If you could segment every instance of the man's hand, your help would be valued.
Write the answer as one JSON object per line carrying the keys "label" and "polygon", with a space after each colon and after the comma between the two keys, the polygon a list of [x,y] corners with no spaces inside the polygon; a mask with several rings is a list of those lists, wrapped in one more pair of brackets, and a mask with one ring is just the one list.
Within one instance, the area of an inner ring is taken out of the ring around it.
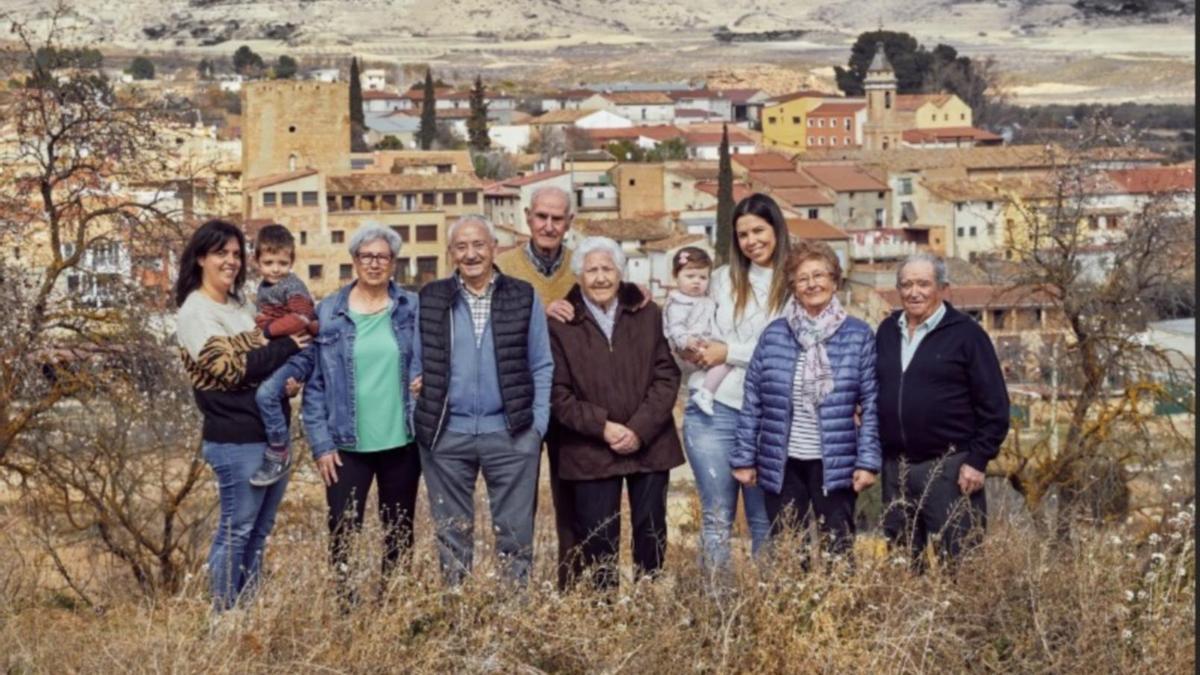
{"label": "man's hand", "polygon": [[974,468],[964,463],[960,468],[958,480],[958,485],[964,495],[969,495],[983,488],[984,487],[985,473],[981,472]]}
{"label": "man's hand", "polygon": [[855,493],[860,493],[873,485],[876,481],[876,476],[873,472],[863,469],[857,469],[853,472],[852,479],[852,486]]}
{"label": "man's hand", "polygon": [[748,487],[756,485],[757,481],[757,472],[755,468],[739,468],[731,470],[733,477],[741,484]]}
{"label": "man's hand", "polygon": [[301,389],[302,383],[293,378],[288,378],[285,384],[285,392],[289,398],[293,397],[298,394]]}
{"label": "man's hand", "polygon": [[575,314],[573,304],[563,298],[552,302],[546,308],[546,313],[548,317],[559,321],[565,323],[572,321]]}

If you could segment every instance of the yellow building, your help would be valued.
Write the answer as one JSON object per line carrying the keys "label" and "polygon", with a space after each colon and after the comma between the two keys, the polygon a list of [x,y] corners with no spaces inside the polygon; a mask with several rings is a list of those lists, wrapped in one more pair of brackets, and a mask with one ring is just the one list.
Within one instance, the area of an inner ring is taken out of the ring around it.
{"label": "yellow building", "polygon": [[808,90],[802,90],[769,101],[764,107],[762,113],[762,143],[767,148],[793,148],[797,151],[802,151],[806,146],[807,115],[814,109],[829,100],[841,100],[837,96],[823,92]]}
{"label": "yellow building", "polygon": [[972,110],[955,94],[916,94],[916,95],[897,95],[896,113],[906,122],[905,129],[937,129],[961,127],[971,127],[973,123]]}

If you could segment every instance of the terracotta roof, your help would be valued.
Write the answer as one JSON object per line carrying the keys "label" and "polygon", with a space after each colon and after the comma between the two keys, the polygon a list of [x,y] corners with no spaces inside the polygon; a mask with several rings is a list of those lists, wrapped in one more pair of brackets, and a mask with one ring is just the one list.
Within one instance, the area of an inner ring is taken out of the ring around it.
{"label": "terracotta roof", "polygon": [[808,116],[842,116],[856,113],[866,108],[866,102],[843,102],[833,103],[824,103],[809,111]]}
{"label": "terracotta roof", "polygon": [[719,173],[718,161],[714,160],[709,161],[701,160],[693,160],[689,161],[679,161],[669,162],[664,164],[666,172],[699,180],[716,180]]}
{"label": "terracotta roof", "polygon": [[534,125],[561,124],[571,124],[583,118],[600,111],[594,110],[567,110],[558,110],[547,112],[530,120],[529,124]]}
{"label": "terracotta roof", "polygon": [[879,191],[885,192],[889,190],[887,183],[881,180],[859,166],[847,165],[806,165],[800,170],[817,182],[838,192]]}
{"label": "terracotta roof", "polygon": [[639,126],[629,127],[584,129],[584,133],[594,142],[603,143],[624,139],[633,140],[645,137],[659,142],[683,136],[684,132],[672,125],[656,125],[652,126]]}
{"label": "terracotta roof", "polygon": [[317,169],[308,168],[301,170],[290,172],[272,174],[258,178],[248,182],[245,187],[246,190],[252,191],[273,185],[310,176],[318,173]]}
{"label": "terracotta roof", "polygon": [[473,174],[459,173],[437,174],[362,173],[339,176],[329,176],[326,180],[326,191],[331,193],[399,192],[404,191],[482,189],[483,183]]}
{"label": "terracotta roof", "polygon": [[[742,182],[733,182],[733,198],[736,203],[749,196],[755,192],[750,186]],[[716,180],[699,181],[696,185],[696,189],[716,197],[718,190],[718,185]]]}
{"label": "terracotta roof", "polygon": [[771,195],[780,201],[792,206],[833,206],[837,200],[829,194],[827,190],[819,187],[797,187],[771,190]]}
{"label": "terracotta roof", "polygon": [[753,171],[749,172],[748,177],[751,183],[765,186],[769,188],[778,189],[809,187],[817,187],[818,183],[811,177],[793,170],[789,172],[783,171],[773,171],[761,172]]}
{"label": "terracotta roof", "polygon": [[500,181],[505,187],[520,187],[570,174],[564,170],[557,170],[555,171],[544,171],[523,176],[515,177]]}
{"label": "terracotta roof", "polygon": [[676,234],[673,224],[662,219],[646,218],[616,218],[618,219],[575,220],[572,226],[582,234],[589,236],[606,236],[618,241],[655,241],[669,238]]}
{"label": "terracotta roof", "polygon": [[[719,145],[722,140],[722,134],[710,132],[684,132],[684,139],[690,145]],[[755,143],[753,139],[743,134],[736,131],[730,131],[728,135],[730,144],[745,145],[752,145]]]}
{"label": "terracotta roof", "polygon": [[665,252],[677,248],[707,240],[704,234],[679,234],[667,238],[649,242],[641,247],[644,252]]}
{"label": "terracotta roof", "polygon": [[848,240],[852,237],[843,230],[821,219],[793,218],[786,218],[789,234],[801,239],[820,240]]}
{"label": "terracotta roof", "polygon": [[949,94],[898,94],[895,98],[895,109],[902,111],[915,111],[927,103],[931,103],[936,107],[941,107],[951,100],[953,95]]}
{"label": "terracotta roof", "polygon": [[799,90],[794,92],[775,97],[767,101],[765,105],[774,105],[804,98],[839,98],[839,94],[814,90]]}
{"label": "terracotta roof", "polygon": [[353,158],[372,157],[373,164],[357,171],[369,173],[383,173],[396,171],[411,167],[435,167],[439,165],[452,164],[457,172],[474,173],[474,166],[471,161],[469,151],[431,150],[390,150],[388,151],[374,151],[370,153],[353,153]]}
{"label": "terracotta roof", "polygon": [[399,93],[379,90],[370,90],[362,92],[362,100],[401,100],[406,98]]}
{"label": "terracotta roof", "polygon": [[492,183],[484,187],[484,197],[499,197],[516,199],[520,197],[520,189],[507,187],[501,183]]}
{"label": "terracotta roof", "polygon": [[596,91],[588,89],[568,89],[542,95],[541,99],[560,100],[583,100],[597,93]]}
{"label": "terracotta roof", "polygon": [[[952,284],[947,291],[947,299],[958,309],[999,309],[1019,307],[1029,308],[1058,306],[1058,303],[1049,292],[1040,287],[1032,286],[971,285],[957,286]],[[893,288],[876,289],[882,298],[894,309],[900,309],[902,305],[899,295],[899,291]]]}
{"label": "terracotta roof", "polygon": [[1146,167],[1111,171],[1107,173],[1111,180],[1130,194],[1159,194],[1195,191],[1195,174],[1194,165],[1183,167]]}
{"label": "terracotta roof", "polygon": [[830,150],[809,150],[797,155],[796,159],[801,167],[811,164],[820,164],[848,162],[883,168],[892,171],[913,171],[959,167],[968,170],[1033,168],[1052,168],[1068,158],[1067,151],[1052,145],[1002,145],[998,146],[977,146],[965,148],[907,148],[884,150],[846,149]]}
{"label": "terracotta roof", "polygon": [[662,92],[675,101],[689,99],[700,99],[715,98],[720,97],[718,93],[714,91],[706,89],[688,89],[684,90],[670,90]]}
{"label": "terracotta roof", "polygon": [[[471,89],[457,90],[447,94],[439,94],[437,98],[445,100],[469,100],[472,93]],[[485,89],[484,96],[486,100],[492,100],[512,98],[512,97],[502,92],[489,91]]]}
{"label": "terracotta roof", "polygon": [[736,163],[751,171],[772,171],[795,172],[795,165],[787,158],[779,154],[771,152],[763,152],[752,154],[738,154],[731,157],[732,162]]}
{"label": "terracotta roof", "polygon": [[[422,101],[424,97],[424,91],[423,87],[418,87],[414,89],[410,89],[403,94],[401,98],[417,101]],[[434,100],[445,97],[454,93],[454,89],[447,87],[443,87],[439,88],[435,87],[434,94]]]}
{"label": "terracotta roof", "polygon": [[666,93],[655,91],[625,91],[621,92],[602,93],[603,97],[616,105],[672,105],[673,101]]}
{"label": "terracotta roof", "polygon": [[996,134],[980,129],[972,127],[949,127],[945,128],[911,129],[902,132],[903,141],[909,143],[922,143],[946,141],[961,139],[971,139],[977,142],[1002,142],[1003,138]]}
{"label": "terracotta roof", "polygon": [[922,181],[922,185],[935,196],[952,203],[978,201],[1006,201],[1011,197],[1033,197],[1045,191],[1046,187],[1025,179],[952,179],[954,180]]}

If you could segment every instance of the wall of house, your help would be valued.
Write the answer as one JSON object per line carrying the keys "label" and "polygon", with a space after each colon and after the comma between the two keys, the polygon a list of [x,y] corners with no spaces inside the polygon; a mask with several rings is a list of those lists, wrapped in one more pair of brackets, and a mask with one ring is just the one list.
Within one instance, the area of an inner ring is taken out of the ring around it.
{"label": "wall of house", "polygon": [[242,167],[244,180],[250,181],[268,175],[311,167],[327,174],[347,173],[350,168],[349,156],[350,150],[349,88],[347,83],[329,83],[309,81],[271,81],[247,83],[241,94],[242,113]]}
{"label": "wall of house", "polygon": [[806,147],[806,128],[805,119],[811,110],[821,104],[822,98],[803,98],[770,106],[765,106],[762,111],[763,144],[768,147],[785,147],[801,151]]}
{"label": "wall of house", "polygon": [[946,128],[955,127],[973,126],[973,117],[971,109],[960,98],[952,95],[949,100],[940,107],[928,102],[917,109],[915,116],[915,126],[919,129]]}
{"label": "wall of house", "polygon": [[620,205],[619,212],[621,218],[630,218],[648,214],[656,214],[664,212],[664,166],[660,164],[646,164],[624,163],[613,169],[614,182],[617,186]]}

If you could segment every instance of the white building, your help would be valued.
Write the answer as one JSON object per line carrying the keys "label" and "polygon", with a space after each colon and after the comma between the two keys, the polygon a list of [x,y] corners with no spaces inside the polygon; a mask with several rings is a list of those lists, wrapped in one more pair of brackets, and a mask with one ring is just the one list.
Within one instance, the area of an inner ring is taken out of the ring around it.
{"label": "white building", "polygon": [[315,69],[308,71],[306,75],[308,79],[323,82],[336,82],[340,80],[340,71],[336,68],[328,68],[324,69]]}
{"label": "white building", "polygon": [[373,91],[381,91],[385,89],[387,85],[387,78],[385,69],[367,69],[362,71],[360,78],[361,87],[364,92]]}
{"label": "white building", "polygon": [[523,151],[528,145],[531,139],[531,127],[527,124],[515,124],[509,125],[493,124],[488,126],[488,135],[493,147],[515,154]]}

